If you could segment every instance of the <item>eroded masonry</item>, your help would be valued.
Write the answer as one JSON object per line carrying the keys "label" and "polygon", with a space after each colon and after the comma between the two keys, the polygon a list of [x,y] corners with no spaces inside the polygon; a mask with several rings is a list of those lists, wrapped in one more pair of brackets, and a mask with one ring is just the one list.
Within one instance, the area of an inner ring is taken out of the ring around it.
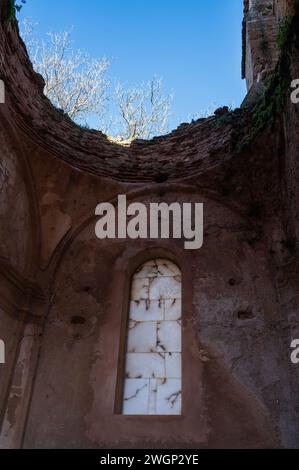
{"label": "eroded masonry", "polygon": [[[18,32],[17,22],[9,17],[10,0],[0,0],[0,78],[5,85],[5,103],[0,105],[0,335],[5,345],[5,364],[0,364],[0,447],[5,448],[133,448],[298,447],[299,421],[299,368],[290,362],[290,342],[299,336],[299,262],[298,247],[299,225],[299,106],[290,101],[290,82],[299,77],[299,39],[298,4],[293,0],[244,0],[242,73],[247,82],[248,94],[241,108],[233,111],[222,109],[214,116],[181,126],[169,135],[121,146],[109,141],[102,133],[81,129],[53,107],[43,94],[43,78],[34,72]],[[128,239],[98,240],[95,235],[95,207],[102,202],[116,203],[118,194],[126,195],[128,202],[205,203],[204,244],[200,250],[185,250],[181,239],[132,240]]]}

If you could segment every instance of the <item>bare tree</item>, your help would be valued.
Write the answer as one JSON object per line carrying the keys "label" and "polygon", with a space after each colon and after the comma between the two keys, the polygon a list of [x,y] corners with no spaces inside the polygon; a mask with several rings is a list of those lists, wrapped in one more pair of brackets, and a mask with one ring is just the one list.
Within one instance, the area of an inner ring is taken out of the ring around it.
{"label": "bare tree", "polygon": [[152,80],[142,85],[140,88],[126,89],[119,83],[116,85],[114,99],[115,104],[118,110],[118,120],[116,127],[118,130],[118,140],[131,141],[137,138],[148,139],[155,135],[167,132],[170,113],[171,96],[163,96],[162,83],[161,78],[155,77]]}
{"label": "bare tree", "polygon": [[109,64],[108,59],[94,59],[79,50],[75,51],[71,48],[70,32],[56,33],[48,33],[48,41],[39,41],[33,36],[34,26],[26,21],[23,37],[27,45],[34,69],[43,76],[45,80],[45,88],[44,93],[52,102],[56,106],[61,109],[73,119],[80,124],[84,123],[91,114],[99,115],[103,112],[108,95],[109,82],[107,78],[107,72]]}
{"label": "bare tree", "polygon": [[61,109],[66,113],[76,122],[81,125],[96,121],[99,128],[117,142],[130,142],[138,138],[148,139],[158,134],[166,133],[169,123],[171,96],[164,96],[162,89],[162,80],[157,77],[139,87],[127,89],[117,81],[115,86],[108,76],[109,62],[106,58],[94,59],[89,55],[73,49],[70,32],[56,33],[48,32],[47,41],[38,40],[35,31],[36,25],[25,19],[21,26],[21,31],[35,70],[45,78],[45,94],[55,106]]}

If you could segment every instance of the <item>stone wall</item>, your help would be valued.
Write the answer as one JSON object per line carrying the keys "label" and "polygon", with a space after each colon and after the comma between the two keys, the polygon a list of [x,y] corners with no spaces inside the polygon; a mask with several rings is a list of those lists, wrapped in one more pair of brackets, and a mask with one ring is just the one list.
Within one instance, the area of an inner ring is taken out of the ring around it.
{"label": "stone wall", "polygon": [[248,90],[256,83],[264,82],[274,70],[277,64],[279,53],[277,45],[277,39],[281,22],[283,21],[285,17],[290,16],[294,13],[295,0],[244,0],[243,44],[243,59],[242,72],[243,78],[246,78],[247,86]]}
{"label": "stone wall", "polygon": [[294,0],[283,0],[285,1],[278,0],[274,0],[274,12],[279,21],[280,20],[281,20],[288,16],[292,15],[294,12]]}
{"label": "stone wall", "polygon": [[245,0],[244,5],[244,12],[245,14],[243,28],[243,78],[246,78],[248,91],[254,83],[264,81],[275,68],[278,58],[278,51],[276,45],[276,41],[278,30],[278,21],[274,13],[273,0]]}
{"label": "stone wall", "polygon": [[[298,447],[297,437],[299,430],[298,372],[290,362],[290,340],[298,335],[298,255],[292,239],[298,240],[298,107],[289,103],[273,128],[265,128],[247,145],[241,145],[254,125],[254,109],[243,109],[184,125],[169,135],[123,147],[112,143],[100,132],[82,130],[51,106],[42,93],[42,79],[33,72],[15,23],[5,21],[8,1],[0,2],[0,52],[4,59],[0,64],[0,76],[5,80],[7,100],[0,110],[0,336],[7,344],[7,363],[0,367],[0,445],[4,448],[79,448],[160,447],[181,448],[250,447]],[[150,259],[165,258],[178,265],[182,273],[182,364],[183,416],[124,416],[119,413],[122,398],[126,333],[131,279],[137,268]],[[126,194],[129,202],[203,202],[205,209],[204,247],[191,254],[179,240],[96,240],[94,209],[100,201],[116,204],[118,194]],[[255,81],[262,80],[274,69],[278,56],[276,41],[278,23],[292,2],[245,2],[244,41],[245,72],[249,88]],[[298,51],[295,45],[291,52],[291,75],[299,76]]]}

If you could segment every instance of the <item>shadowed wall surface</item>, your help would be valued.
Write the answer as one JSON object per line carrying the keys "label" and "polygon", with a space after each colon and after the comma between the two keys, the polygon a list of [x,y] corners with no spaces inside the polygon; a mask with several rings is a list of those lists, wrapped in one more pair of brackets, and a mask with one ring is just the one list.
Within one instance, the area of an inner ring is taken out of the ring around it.
{"label": "shadowed wall surface", "polygon": [[[112,143],[100,132],[82,130],[55,109],[43,94],[43,79],[33,71],[15,21],[7,21],[9,1],[0,2],[0,73],[6,87],[6,103],[0,105],[0,336],[6,343],[6,364],[0,366],[0,444],[2,448],[168,448],[225,448],[298,447],[299,418],[298,371],[290,361],[290,340],[299,337],[298,308],[298,160],[299,147],[298,108],[285,96],[283,108],[278,108],[276,97],[282,78],[299,78],[298,28],[291,30],[282,56],[276,44],[280,21],[295,11],[293,1],[244,0],[243,72],[250,90],[242,108],[185,125],[168,135],[122,147]],[[128,416],[121,413],[129,303],[132,277],[140,265],[154,259],[166,259],[178,266],[182,276],[182,414],[175,416]],[[118,194],[126,194],[129,202],[204,203],[204,247],[194,253],[184,249],[183,242],[178,240],[97,240],[95,234],[95,208],[100,201],[116,204]],[[274,119],[261,123],[261,115],[268,117],[269,105]],[[267,79],[274,76],[275,80],[269,89]]]}

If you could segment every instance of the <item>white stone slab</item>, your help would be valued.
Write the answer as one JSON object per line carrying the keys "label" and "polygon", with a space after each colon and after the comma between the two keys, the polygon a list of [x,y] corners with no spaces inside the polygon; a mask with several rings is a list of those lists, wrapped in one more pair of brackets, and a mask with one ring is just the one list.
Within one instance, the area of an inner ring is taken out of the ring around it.
{"label": "white stone slab", "polygon": [[170,379],[171,378],[175,378],[180,379],[182,374],[181,371],[181,353],[166,353],[165,356],[166,376],[166,378]]}
{"label": "white stone slab", "polygon": [[182,314],[181,295],[181,277],[179,268],[173,263],[164,259],[156,259],[145,263],[135,274],[132,281],[127,339],[126,368],[126,377],[124,381],[124,392],[123,413],[127,415],[181,415],[181,318]]}
{"label": "white stone slab", "polygon": [[127,344],[127,349],[128,353],[148,353],[156,351],[157,339],[157,322],[136,322],[131,320],[129,323],[129,328]]}
{"label": "white stone slab", "polygon": [[176,265],[170,261],[163,259],[158,259],[157,262],[158,269],[158,273],[160,277],[167,277],[180,276],[181,272],[177,265]]}
{"label": "white stone slab", "polygon": [[164,319],[167,320],[180,320],[182,315],[182,303],[180,298],[176,299],[165,300],[165,308]]}
{"label": "white stone slab", "polygon": [[148,414],[151,415],[155,415],[156,413],[157,392],[157,379],[150,379],[149,384],[149,395]]}
{"label": "white stone slab", "polygon": [[149,380],[139,379],[126,379],[124,385],[123,415],[144,415],[148,414],[149,383]]}
{"label": "white stone slab", "polygon": [[156,411],[158,415],[181,415],[181,380],[177,379],[166,379],[164,380],[158,380],[157,389],[157,404]]}
{"label": "white stone slab", "polygon": [[161,378],[165,377],[165,360],[164,355],[157,353],[127,353],[126,360],[126,374],[127,378]]}
{"label": "white stone slab", "polygon": [[176,277],[169,277],[153,278],[149,280],[149,297],[151,300],[168,299],[181,299],[181,280],[180,275]]}
{"label": "white stone slab", "polygon": [[168,277],[177,276],[181,275],[181,271],[175,264],[170,261],[163,259],[156,259],[158,260],[153,260],[145,263],[138,269],[134,275],[135,278],[162,277]]}
{"label": "white stone slab", "polygon": [[146,263],[135,272],[134,277],[135,278],[142,278],[157,277],[158,275],[158,268],[157,264],[153,261]]}
{"label": "white stone slab", "polygon": [[131,300],[136,301],[144,299],[144,300],[149,298],[149,278],[143,279],[134,278],[132,282],[131,295]]}
{"label": "white stone slab", "polygon": [[134,301],[130,302],[130,314],[129,312],[130,319],[141,322],[154,321],[164,320],[164,301],[155,300],[157,301],[149,300],[141,300],[139,301]]}
{"label": "white stone slab", "polygon": [[179,321],[165,321],[158,323],[157,337],[158,339],[158,345],[157,350],[163,352],[181,352],[181,326]]}

